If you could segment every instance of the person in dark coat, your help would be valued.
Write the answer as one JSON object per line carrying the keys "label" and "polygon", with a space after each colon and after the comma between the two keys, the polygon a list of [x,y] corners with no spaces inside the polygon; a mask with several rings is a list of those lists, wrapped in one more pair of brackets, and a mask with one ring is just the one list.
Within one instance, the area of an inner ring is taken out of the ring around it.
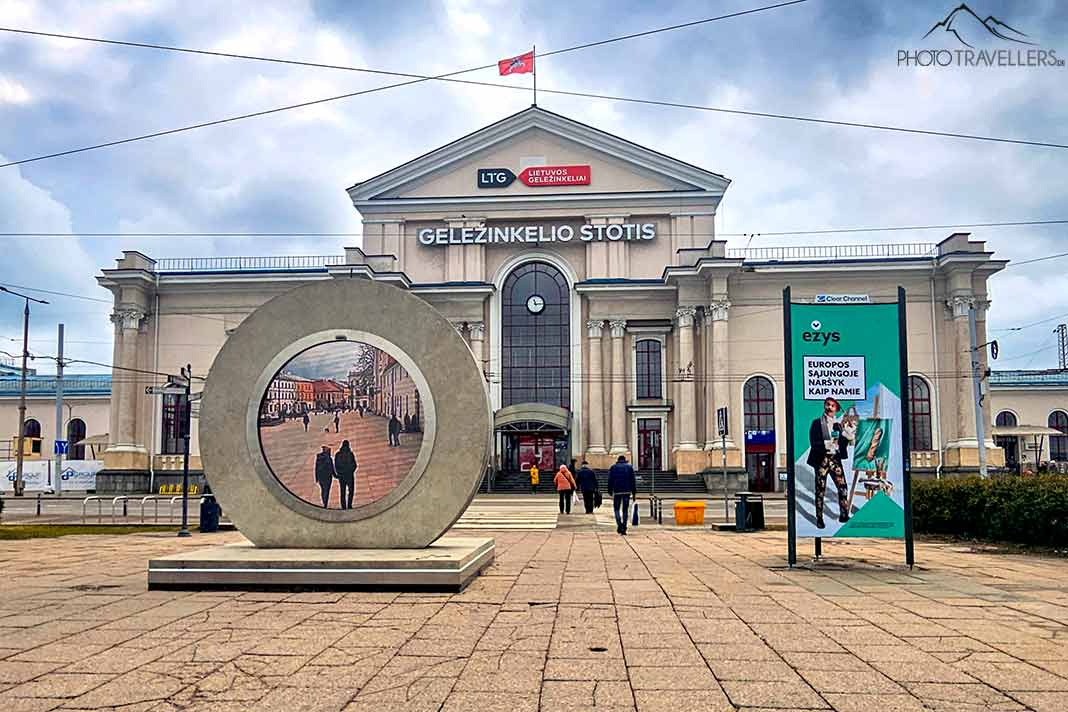
{"label": "person in dark coat", "polygon": [[397,418],[396,414],[392,414],[388,424],[389,445],[392,447],[400,447],[400,442],[399,436],[402,426],[401,421]]}
{"label": "person in dark coat", "polygon": [[816,526],[821,529],[825,528],[824,517],[824,509],[826,486],[826,477],[831,476],[837,490],[840,516],[838,521],[845,524],[849,519],[847,496],[847,485],[841,460],[847,456],[848,440],[843,434],[841,426],[836,417],[841,408],[837,400],[831,396],[824,400],[824,412],[822,416],[813,420],[809,431],[810,451],[806,461],[815,471],[815,481],[814,485]]}
{"label": "person in dark coat", "polygon": [[351,509],[353,505],[354,489],[354,477],[359,464],[351,448],[348,440],[344,440],[334,458],[334,465],[340,489],[340,504],[342,509]]}
{"label": "person in dark coat", "polygon": [[590,468],[587,461],[583,461],[580,468],[577,473],[577,481],[578,487],[582,494],[585,513],[589,514],[593,513],[595,498],[595,494],[598,489],[598,483],[595,472]]}
{"label": "person in dark coat", "polygon": [[339,433],[340,417],[340,412],[335,411],[333,422],[335,427],[335,433]]}
{"label": "person in dark coat", "polygon": [[303,425],[306,433],[307,431],[308,433],[310,420],[308,414],[304,412],[302,419]]}
{"label": "person in dark coat", "polygon": [[407,412],[404,417],[403,424],[403,428],[404,432],[412,432],[412,420],[410,415]]}
{"label": "person in dark coat", "polygon": [[321,492],[322,506],[326,509],[329,505],[329,499],[335,472],[334,467],[328,446],[323,445],[320,453],[317,455],[315,465],[315,478],[320,488]]}
{"label": "person in dark coat", "polygon": [[622,535],[626,535],[631,496],[636,497],[636,480],[633,468],[626,460],[625,456],[620,455],[615,464],[609,469],[608,486],[608,491],[613,497],[613,504],[617,527],[617,532]]}

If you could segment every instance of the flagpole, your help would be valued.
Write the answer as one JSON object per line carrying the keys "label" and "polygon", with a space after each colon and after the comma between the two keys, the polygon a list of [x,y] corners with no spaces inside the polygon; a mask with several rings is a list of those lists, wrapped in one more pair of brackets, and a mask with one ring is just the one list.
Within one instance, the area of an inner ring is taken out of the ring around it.
{"label": "flagpole", "polygon": [[536,73],[537,69],[536,64],[536,45],[532,45],[532,58],[533,90],[533,106],[537,106],[537,86]]}

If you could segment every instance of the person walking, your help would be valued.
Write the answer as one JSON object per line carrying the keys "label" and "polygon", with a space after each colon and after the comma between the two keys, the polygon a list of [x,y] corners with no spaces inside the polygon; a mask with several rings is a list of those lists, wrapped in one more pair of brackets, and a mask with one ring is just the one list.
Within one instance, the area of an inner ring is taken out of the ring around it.
{"label": "person walking", "polygon": [[358,465],[355,455],[352,451],[348,440],[343,440],[341,445],[334,458],[334,465],[340,489],[339,496],[341,509],[351,509],[353,505],[354,491],[354,478]]}
{"label": "person walking", "polygon": [[310,420],[308,414],[305,412],[303,415],[302,420],[305,432],[308,432]]}
{"label": "person walking", "polygon": [[595,501],[595,496],[598,489],[598,484],[595,472],[589,466],[588,461],[583,461],[576,477],[578,489],[582,494],[584,509],[586,514],[592,514],[594,509]]}
{"label": "person walking", "polygon": [[576,483],[572,474],[568,469],[566,465],[561,464],[560,467],[554,477],[554,483],[558,492],[559,502],[559,510],[561,514],[570,514],[573,494],[576,488]]}
{"label": "person walking", "polygon": [[315,465],[315,478],[320,488],[322,504],[323,508],[328,508],[331,489],[333,480],[336,474],[328,445],[323,445],[320,453],[317,455]]}
{"label": "person walking", "polygon": [[626,460],[625,456],[620,455],[614,465],[610,468],[608,480],[608,493],[613,496],[613,505],[617,528],[617,533],[625,536],[629,517],[630,501],[632,496],[636,498],[636,480],[633,468]]}
{"label": "person walking", "polygon": [[392,414],[388,424],[389,445],[392,447],[399,447],[400,443],[399,434],[401,430],[401,421],[397,418],[396,414]]}
{"label": "person walking", "polygon": [[340,418],[340,414],[337,410],[335,412],[333,421],[335,429],[335,433],[339,433]]}
{"label": "person walking", "polygon": [[531,494],[535,496],[539,482],[539,471],[535,463],[531,463],[529,470],[530,483],[531,487]]}

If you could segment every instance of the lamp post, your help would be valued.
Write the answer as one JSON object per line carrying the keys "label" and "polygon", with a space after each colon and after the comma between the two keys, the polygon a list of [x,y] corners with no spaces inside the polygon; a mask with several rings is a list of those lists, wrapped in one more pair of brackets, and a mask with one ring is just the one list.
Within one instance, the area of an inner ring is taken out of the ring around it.
{"label": "lamp post", "polygon": [[24,437],[27,385],[28,331],[31,301],[40,304],[48,304],[48,302],[0,286],[0,291],[24,299],[23,347],[21,369],[21,380],[17,444],[16,465],[16,480],[14,484],[14,495],[20,497],[24,495],[24,489],[25,485],[23,476],[24,458]]}

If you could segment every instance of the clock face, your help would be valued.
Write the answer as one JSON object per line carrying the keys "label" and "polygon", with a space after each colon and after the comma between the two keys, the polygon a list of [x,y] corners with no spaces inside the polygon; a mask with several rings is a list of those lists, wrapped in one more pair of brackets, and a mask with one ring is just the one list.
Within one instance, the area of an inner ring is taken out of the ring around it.
{"label": "clock face", "polygon": [[526,303],[527,308],[530,313],[535,314],[541,313],[545,306],[545,299],[539,295],[531,295],[528,299]]}

